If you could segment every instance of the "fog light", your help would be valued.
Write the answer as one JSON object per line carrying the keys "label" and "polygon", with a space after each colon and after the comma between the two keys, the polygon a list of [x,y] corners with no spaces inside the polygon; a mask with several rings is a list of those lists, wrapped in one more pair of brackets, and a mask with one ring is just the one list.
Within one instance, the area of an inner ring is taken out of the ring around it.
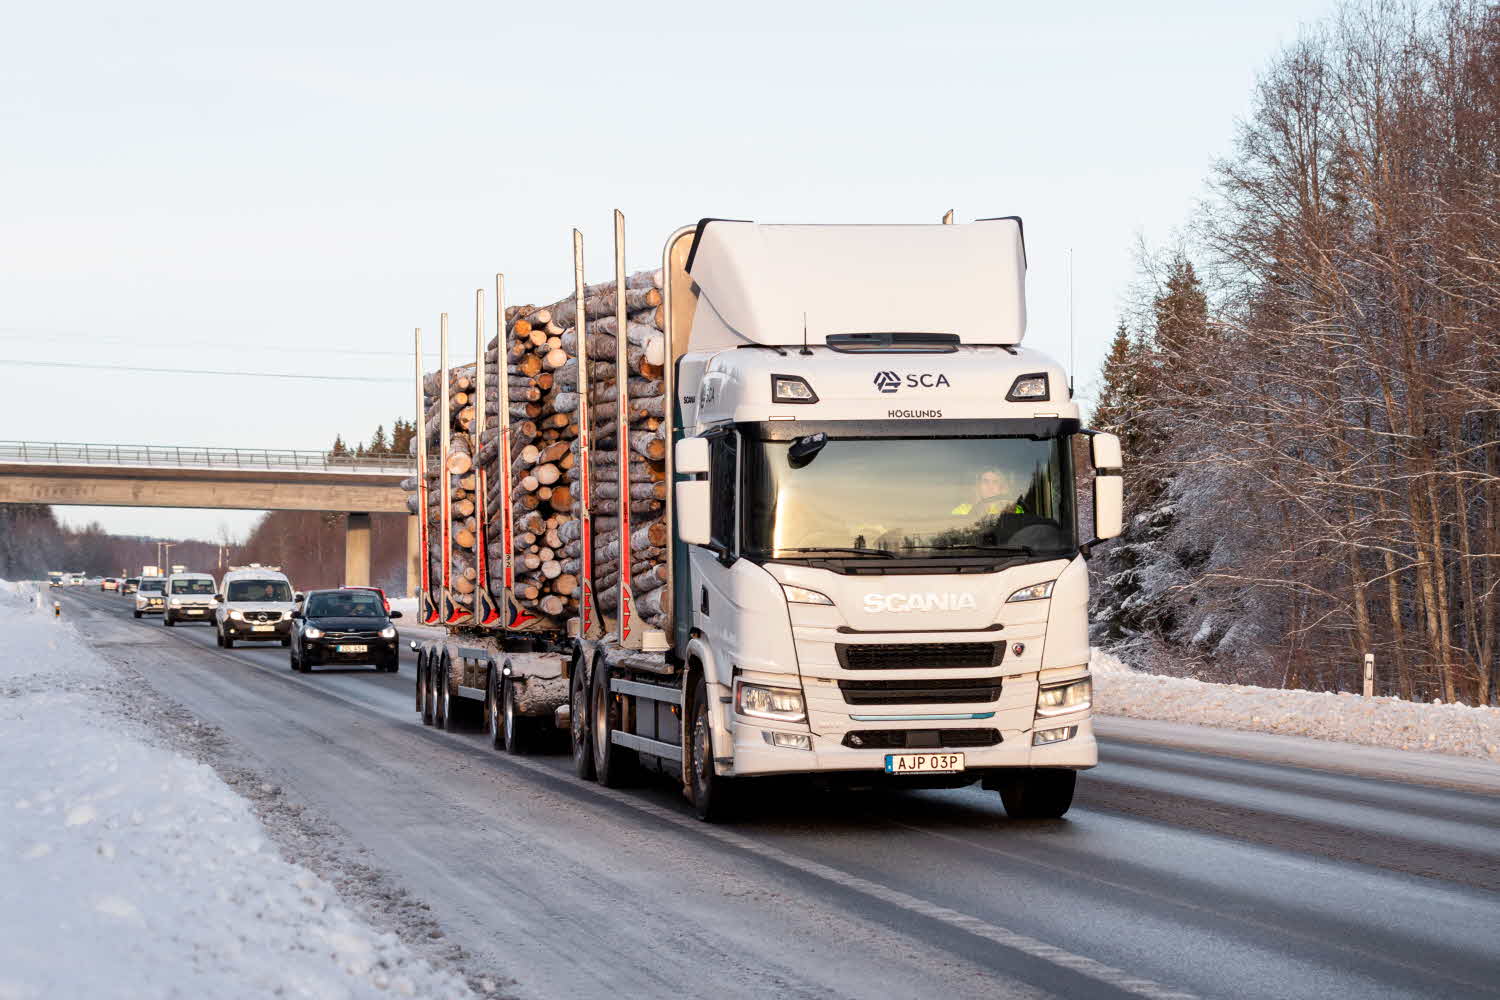
{"label": "fog light", "polygon": [[1072,738],[1077,734],[1078,726],[1070,726],[1061,728],[1039,731],[1033,734],[1033,746],[1041,746],[1058,743]]}
{"label": "fog light", "polygon": [[806,750],[810,751],[812,748],[810,735],[803,733],[794,733],[763,731],[763,739],[769,744],[776,747]]}

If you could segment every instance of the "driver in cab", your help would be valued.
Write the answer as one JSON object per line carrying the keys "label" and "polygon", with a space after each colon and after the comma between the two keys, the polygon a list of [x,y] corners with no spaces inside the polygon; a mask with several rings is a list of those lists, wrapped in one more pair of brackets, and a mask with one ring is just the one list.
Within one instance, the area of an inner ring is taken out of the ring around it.
{"label": "driver in cab", "polygon": [[960,503],[950,511],[952,516],[1017,514],[1022,515],[1028,513],[1020,496],[1013,499],[1005,499],[1008,477],[997,468],[988,468],[980,471],[976,476],[975,497],[972,501]]}

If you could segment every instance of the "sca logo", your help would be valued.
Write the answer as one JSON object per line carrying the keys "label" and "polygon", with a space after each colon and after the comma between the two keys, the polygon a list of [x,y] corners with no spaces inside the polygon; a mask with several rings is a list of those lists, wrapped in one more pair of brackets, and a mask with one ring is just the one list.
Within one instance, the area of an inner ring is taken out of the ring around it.
{"label": "sca logo", "polygon": [[876,373],[873,380],[875,386],[879,392],[887,394],[895,393],[903,384],[910,389],[951,387],[951,383],[945,374],[928,372],[907,372],[904,377],[893,371],[881,371]]}

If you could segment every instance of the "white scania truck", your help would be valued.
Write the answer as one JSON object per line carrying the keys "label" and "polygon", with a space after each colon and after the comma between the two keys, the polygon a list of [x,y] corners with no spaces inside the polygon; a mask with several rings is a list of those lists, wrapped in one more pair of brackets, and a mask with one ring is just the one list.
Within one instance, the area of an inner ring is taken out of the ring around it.
{"label": "white scania truck", "polygon": [[[1070,806],[1077,771],[1095,765],[1086,617],[1088,547],[1121,531],[1121,455],[1116,437],[1083,430],[1065,371],[1052,359],[1023,347],[1025,252],[1020,219],[1001,218],[956,225],[769,225],[709,219],[671,235],[664,250],[665,380],[672,406],[667,464],[671,602],[665,628],[599,617],[588,605],[556,635],[468,625],[419,646],[417,706],[429,723],[453,718],[454,697],[480,699],[496,745],[519,751],[526,726],[542,721],[569,728],[577,773],[614,786],[643,766],[672,776],[706,820],[723,814],[744,782],[766,775],[822,775],[922,787],[954,787],[978,781],[999,792],[1012,816],[1057,817]],[[1086,434],[1093,475],[1081,483],[1073,444]],[[1092,524],[1080,524],[1078,497],[1092,490]]]}

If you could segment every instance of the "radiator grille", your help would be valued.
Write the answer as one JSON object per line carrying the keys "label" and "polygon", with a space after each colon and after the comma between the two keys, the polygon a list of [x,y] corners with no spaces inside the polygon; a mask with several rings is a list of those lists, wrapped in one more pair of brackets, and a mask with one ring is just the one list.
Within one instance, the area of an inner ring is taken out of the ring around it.
{"label": "radiator grille", "polygon": [[991,677],[888,680],[838,680],[846,703],[854,705],[897,705],[987,703],[997,700],[1001,692],[1002,679],[999,675]]}
{"label": "radiator grille", "polygon": [[859,749],[921,749],[970,748],[992,746],[1001,743],[1000,731],[992,728],[929,730],[865,730],[848,732],[842,741],[844,746]]}
{"label": "radiator grille", "polygon": [[958,643],[866,644],[836,644],[836,651],[841,667],[851,670],[899,670],[980,668],[1000,665],[1003,657],[1005,644],[1001,642],[962,642]]}

